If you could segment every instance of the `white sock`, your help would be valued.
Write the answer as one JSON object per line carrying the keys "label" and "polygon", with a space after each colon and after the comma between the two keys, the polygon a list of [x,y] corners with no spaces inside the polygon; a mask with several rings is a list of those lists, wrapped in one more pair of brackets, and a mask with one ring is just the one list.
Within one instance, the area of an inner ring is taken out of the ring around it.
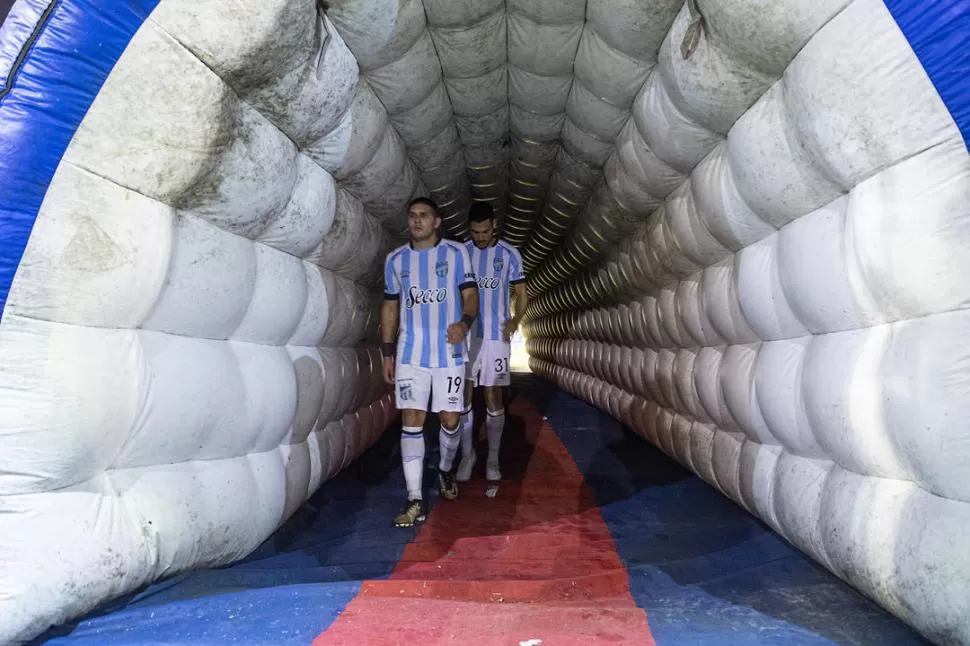
{"label": "white sock", "polygon": [[505,415],[504,410],[494,413],[488,410],[486,422],[488,445],[489,448],[488,457],[488,463],[496,463],[498,462],[501,439],[505,422]]}
{"label": "white sock", "polygon": [[460,443],[463,457],[470,456],[474,450],[474,439],[473,435],[474,429],[474,422],[473,411],[470,409],[462,413],[460,424]]}
{"label": "white sock", "polygon": [[448,430],[442,425],[439,433],[440,455],[439,468],[443,471],[451,471],[454,458],[457,452],[460,439],[458,427]]}
{"label": "white sock", "polygon": [[401,438],[401,454],[406,484],[408,492],[409,500],[423,500],[422,485],[425,451],[425,442],[422,427],[403,427]]}

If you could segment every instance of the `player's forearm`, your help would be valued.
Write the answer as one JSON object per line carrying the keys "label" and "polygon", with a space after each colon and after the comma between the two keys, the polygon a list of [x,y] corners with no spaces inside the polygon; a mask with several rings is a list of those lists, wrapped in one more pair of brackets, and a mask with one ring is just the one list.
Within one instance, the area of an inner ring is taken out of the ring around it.
{"label": "player's forearm", "polygon": [[479,315],[479,296],[477,287],[464,290],[462,294],[463,302],[462,315],[463,313],[463,319],[468,318],[473,320]]}
{"label": "player's forearm", "polygon": [[516,325],[520,324],[528,306],[528,296],[526,290],[517,288],[514,301],[514,313],[512,319]]}
{"label": "player's forearm", "polygon": [[381,335],[383,344],[392,344],[396,341],[398,333],[399,314],[397,301],[389,300],[385,300],[382,307],[381,318]]}

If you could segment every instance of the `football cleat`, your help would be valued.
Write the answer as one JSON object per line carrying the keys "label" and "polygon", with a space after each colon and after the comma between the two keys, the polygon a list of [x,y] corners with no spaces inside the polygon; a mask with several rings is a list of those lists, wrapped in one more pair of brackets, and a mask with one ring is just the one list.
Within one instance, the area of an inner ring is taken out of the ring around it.
{"label": "football cleat", "polygon": [[438,476],[439,486],[439,490],[442,497],[447,500],[455,500],[458,496],[458,488],[453,474],[439,469]]}
{"label": "football cleat", "polygon": [[471,478],[472,472],[477,461],[477,454],[473,451],[468,455],[462,457],[458,468],[456,478],[458,482],[466,482]]}
{"label": "football cleat", "polygon": [[498,463],[497,461],[494,462],[490,461],[486,464],[486,479],[489,481],[498,481],[502,478]]}
{"label": "football cleat", "polygon": [[394,525],[397,527],[412,527],[417,523],[425,521],[426,517],[426,512],[423,500],[410,500],[398,515],[394,518]]}

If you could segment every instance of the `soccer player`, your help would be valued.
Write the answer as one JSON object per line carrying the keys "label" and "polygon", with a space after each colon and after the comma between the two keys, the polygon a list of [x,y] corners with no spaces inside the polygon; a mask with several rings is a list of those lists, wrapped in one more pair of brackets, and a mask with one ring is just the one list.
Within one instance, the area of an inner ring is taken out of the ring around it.
{"label": "soccer player", "polygon": [[[510,355],[510,340],[517,330],[528,303],[521,257],[518,251],[506,242],[495,240],[495,222],[493,208],[485,203],[474,203],[469,210],[471,240],[466,243],[471,260],[472,270],[476,276],[480,303],[480,314],[469,335],[469,360],[466,374],[465,409],[462,413],[461,443],[462,456],[456,476],[458,481],[468,481],[477,459],[474,444],[474,421],[471,407],[473,387],[482,386],[487,411],[486,422],[488,445],[488,456],[486,462],[486,478],[490,481],[500,481],[499,452],[505,421],[503,387],[510,385],[509,363]],[[513,292],[515,299],[515,315],[510,317],[510,302]]]}
{"label": "soccer player", "polygon": [[385,381],[396,386],[396,403],[402,414],[401,453],[409,501],[393,521],[397,527],[408,527],[425,520],[426,510],[422,495],[425,448],[423,429],[430,399],[432,412],[438,413],[441,421],[438,484],[442,498],[453,500],[459,495],[452,469],[459,442],[460,413],[463,409],[462,385],[467,358],[466,337],[478,313],[479,299],[468,251],[462,244],[442,239],[439,232],[442,221],[436,203],[428,198],[416,198],[407,206],[411,241],[388,254],[385,264],[385,298],[382,310],[382,347]]}

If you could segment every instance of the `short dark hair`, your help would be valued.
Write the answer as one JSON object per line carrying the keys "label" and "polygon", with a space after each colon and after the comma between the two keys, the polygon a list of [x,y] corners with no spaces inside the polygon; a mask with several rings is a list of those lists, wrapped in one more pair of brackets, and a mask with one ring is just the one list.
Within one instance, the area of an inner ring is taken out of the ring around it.
{"label": "short dark hair", "polygon": [[494,210],[490,204],[482,202],[473,202],[469,210],[469,222],[482,222],[487,220],[494,219]]}
{"label": "short dark hair", "polygon": [[431,208],[437,218],[441,217],[439,208],[436,202],[430,198],[426,197],[418,197],[411,200],[408,204],[408,211],[413,206],[417,204],[422,204]]}

